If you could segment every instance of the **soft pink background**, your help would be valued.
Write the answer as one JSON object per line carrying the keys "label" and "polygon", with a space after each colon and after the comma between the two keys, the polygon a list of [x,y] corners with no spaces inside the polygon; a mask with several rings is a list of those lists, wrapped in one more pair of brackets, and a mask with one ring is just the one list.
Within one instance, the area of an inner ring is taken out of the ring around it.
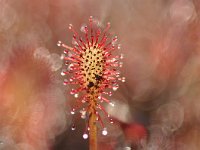
{"label": "soft pink background", "polygon": [[[62,62],[59,58],[63,50],[56,46],[57,41],[61,40],[69,45],[71,44],[71,34],[67,29],[69,23],[73,24],[78,31],[82,23],[87,23],[90,15],[94,16],[103,24],[111,22],[111,31],[117,35],[122,46],[122,51],[125,55],[122,73],[126,78],[126,83],[120,85],[119,91],[110,99],[115,101],[117,108],[107,110],[119,121],[119,125],[108,126],[109,136],[105,137],[99,136],[100,149],[114,149],[128,147],[137,143],[138,149],[145,150],[198,150],[200,146],[200,131],[199,127],[200,119],[200,43],[200,0],[79,0],[0,0],[0,105],[0,149],[5,150],[47,150],[52,149],[61,150],[87,149],[87,142],[82,139],[82,132],[84,128],[84,121],[81,120],[75,133],[70,131],[71,117],[69,113],[70,107],[69,103],[75,99],[68,94],[68,87],[62,86],[62,79],[60,75]],[[145,139],[142,127],[148,131]],[[129,127],[119,126],[120,123],[124,123]]]}

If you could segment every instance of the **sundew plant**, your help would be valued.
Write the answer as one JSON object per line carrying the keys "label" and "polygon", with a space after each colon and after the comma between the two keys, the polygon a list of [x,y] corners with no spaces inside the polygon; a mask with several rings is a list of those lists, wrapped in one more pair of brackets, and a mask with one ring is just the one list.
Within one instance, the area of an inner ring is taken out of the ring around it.
{"label": "sundew plant", "polygon": [[[109,32],[110,27],[110,23],[107,23],[106,27],[102,27],[98,21],[91,16],[90,16],[89,20],[89,24],[81,26],[81,35],[76,31],[72,24],[69,25],[69,30],[71,30],[73,34],[72,40],[73,46],[69,46],[58,40],[58,46],[65,48],[64,52],[65,56],[63,58],[65,62],[65,66],[60,75],[66,76],[66,79],[64,81],[64,85],[71,85],[72,89],[70,93],[74,96],[77,100],[72,108],[71,113],[73,115],[80,115],[81,118],[85,119],[86,125],[85,130],[83,134],[83,138],[86,139],[89,137],[90,145],[90,150],[97,150],[97,131],[101,129],[103,135],[108,135],[107,129],[104,125],[104,121],[101,116],[101,114],[106,115],[111,123],[113,123],[111,116],[107,112],[103,105],[107,103],[113,107],[114,107],[114,103],[109,100],[108,96],[112,96],[112,91],[116,91],[119,87],[118,82],[119,81],[125,82],[125,77],[121,77],[119,68],[122,67],[123,54],[119,54],[116,51],[120,50],[121,46],[120,44],[117,44],[118,37],[114,35]],[[72,130],[75,130],[75,124],[72,125]]]}

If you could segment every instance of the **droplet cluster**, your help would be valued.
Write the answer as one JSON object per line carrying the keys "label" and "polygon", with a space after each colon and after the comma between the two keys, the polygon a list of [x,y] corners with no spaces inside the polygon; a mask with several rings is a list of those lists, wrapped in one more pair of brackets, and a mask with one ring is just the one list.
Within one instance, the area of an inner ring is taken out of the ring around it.
{"label": "droplet cluster", "polygon": [[[117,43],[118,37],[113,35],[108,31],[110,27],[110,23],[107,23],[106,27],[100,27],[98,22],[91,16],[89,19],[89,25],[84,25],[80,27],[81,32],[81,36],[74,28],[72,24],[69,25],[69,30],[71,30],[73,34],[72,41],[73,46],[69,46],[58,41],[57,45],[65,48],[64,53],[64,57],[62,54],[62,59],[64,59],[66,67],[64,67],[61,73],[62,76],[67,76],[63,84],[66,85],[72,85],[77,89],[72,89],[70,93],[77,99],[76,107],[72,107],[71,114],[74,115],[78,112],[80,113],[80,117],[88,122],[90,116],[93,111],[97,117],[97,122],[99,121],[102,127],[102,134],[107,136],[107,130],[104,126],[104,124],[100,116],[100,112],[104,113],[108,116],[111,123],[113,123],[113,121],[107,113],[102,104],[104,101],[114,107],[114,103],[107,99],[105,95],[112,96],[112,90],[115,91],[119,88],[118,81],[125,82],[125,77],[120,77],[119,67],[122,67],[123,63],[121,60],[124,58],[124,54],[114,55],[113,51],[121,49],[121,45]],[[83,136],[84,140],[89,137],[86,131]],[[90,128],[87,123],[86,127],[88,131]],[[73,123],[72,130],[75,130],[75,126]]]}

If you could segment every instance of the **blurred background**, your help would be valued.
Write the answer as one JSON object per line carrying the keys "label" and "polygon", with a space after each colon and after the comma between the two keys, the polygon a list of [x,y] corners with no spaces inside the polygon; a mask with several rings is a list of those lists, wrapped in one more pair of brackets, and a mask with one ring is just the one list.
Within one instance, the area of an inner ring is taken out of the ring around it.
{"label": "blurred background", "polygon": [[63,85],[63,79],[60,74],[64,62],[59,58],[63,52],[62,48],[57,47],[56,43],[60,40],[71,46],[72,35],[68,30],[68,24],[72,23],[78,31],[83,23],[87,23],[90,15],[98,19],[101,24],[111,23],[111,31],[117,35],[122,48],[121,52],[125,54],[124,65],[121,71],[127,82],[121,84],[119,89],[110,99],[116,104],[113,108],[105,107],[114,119],[114,125],[105,120],[109,135],[104,136],[99,133],[98,138],[99,150],[198,150],[200,146],[200,34],[200,0],[33,0],[0,0],[0,150],[88,150],[88,140],[84,140],[82,136],[85,126],[84,120],[76,121],[76,131],[71,130],[73,119],[70,113],[71,105],[75,98],[68,94],[70,87]]}

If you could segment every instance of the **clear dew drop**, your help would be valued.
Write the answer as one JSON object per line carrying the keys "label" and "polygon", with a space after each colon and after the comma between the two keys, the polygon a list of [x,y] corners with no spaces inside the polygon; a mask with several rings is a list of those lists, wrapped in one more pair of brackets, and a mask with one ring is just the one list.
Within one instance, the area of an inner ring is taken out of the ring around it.
{"label": "clear dew drop", "polygon": [[86,133],[83,134],[83,139],[87,139],[88,138],[88,134]]}
{"label": "clear dew drop", "polygon": [[107,129],[105,127],[102,131],[102,135],[106,136],[108,133]]}

